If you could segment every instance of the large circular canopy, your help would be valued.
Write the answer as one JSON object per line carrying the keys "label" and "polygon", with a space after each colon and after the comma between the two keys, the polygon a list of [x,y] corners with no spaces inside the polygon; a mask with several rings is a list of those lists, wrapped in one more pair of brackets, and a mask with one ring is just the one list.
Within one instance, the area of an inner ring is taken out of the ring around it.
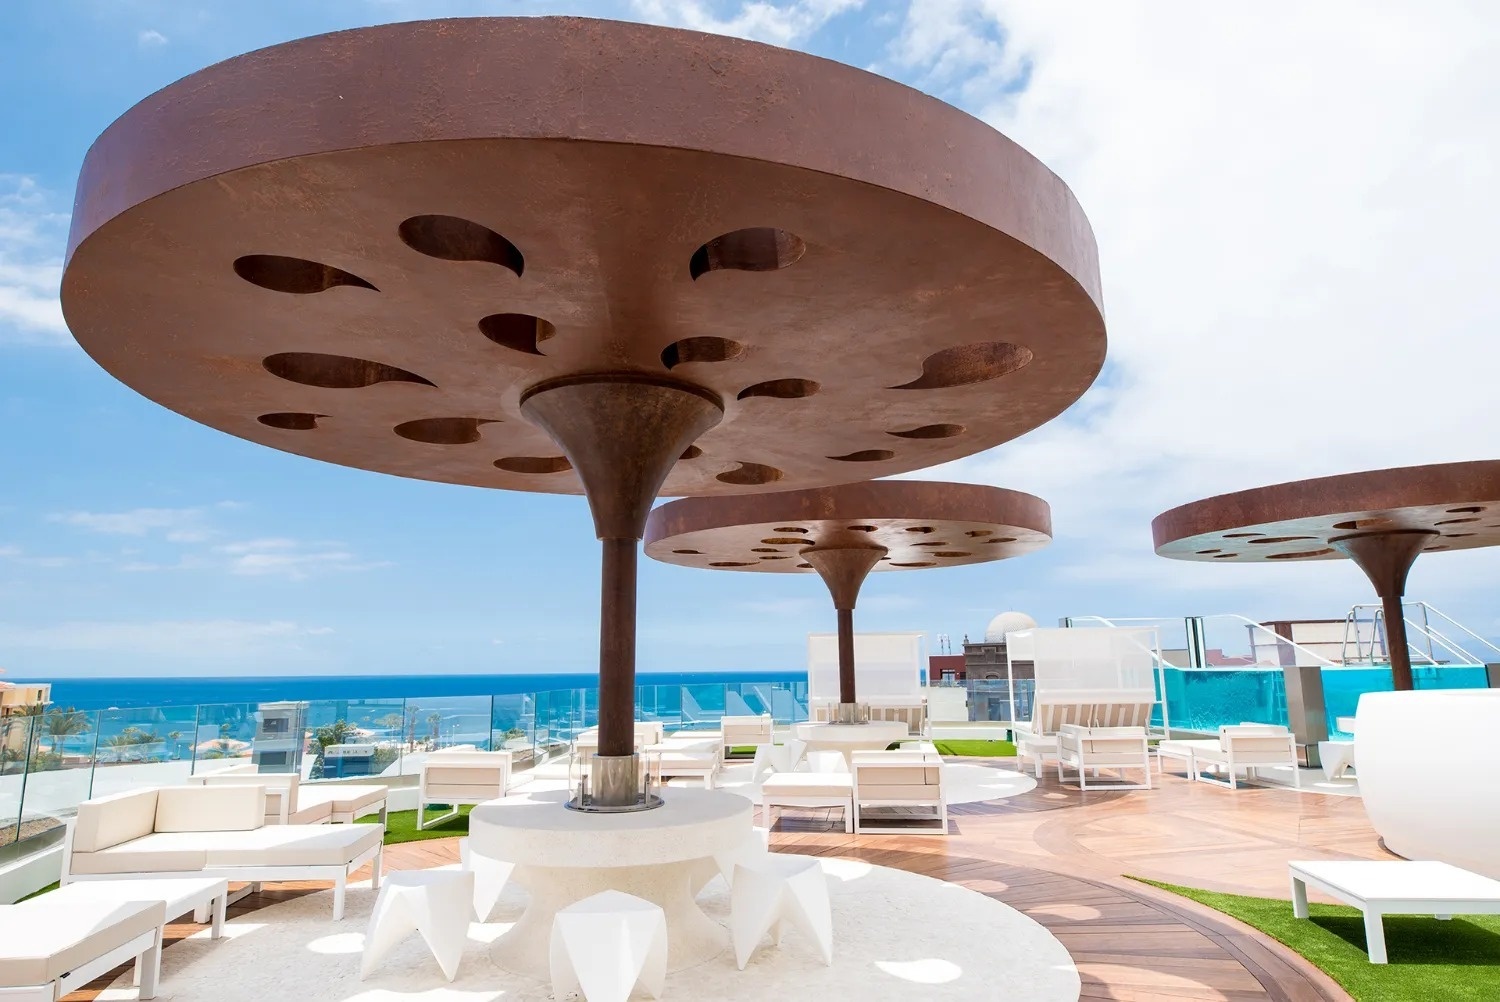
{"label": "large circular canopy", "polygon": [[648,518],[645,541],[647,555],[662,561],[686,566],[761,572],[816,573],[800,555],[805,550],[885,548],[888,552],[873,566],[873,570],[900,570],[979,563],[1041,550],[1051,539],[1050,509],[1046,502],[1029,494],[987,486],[911,481],[877,481],[820,489],[749,496],[681,499],[656,508]]}
{"label": "large circular canopy", "polygon": [[1286,483],[1208,498],[1169,510],[1152,521],[1156,553],[1178,559],[1235,562],[1284,561],[1342,558],[1345,554],[1331,543],[1355,535],[1419,531],[1434,533],[1425,551],[1458,550],[1500,543],[1500,461],[1475,461],[1363,472]]}
{"label": "large circular canopy", "polygon": [[630,372],[684,380],[722,399],[725,418],[684,453],[662,488],[670,496],[765,491],[868,479],[950,461],[1011,439],[1061,414],[1093,381],[1106,354],[1094,237],[1069,189],[1037,160],[980,121],[907,87],[830,61],[746,41],[640,25],[569,18],[493,18],[402,23],[319,36],[254,52],[205,69],[143,100],[107,129],[89,152],[80,179],[61,299],[76,339],[107,371],[163,406],[241,438],[326,461],[426,480],[572,494],[582,485],[550,437],[520,415],[522,394],[541,382],[592,372]]}

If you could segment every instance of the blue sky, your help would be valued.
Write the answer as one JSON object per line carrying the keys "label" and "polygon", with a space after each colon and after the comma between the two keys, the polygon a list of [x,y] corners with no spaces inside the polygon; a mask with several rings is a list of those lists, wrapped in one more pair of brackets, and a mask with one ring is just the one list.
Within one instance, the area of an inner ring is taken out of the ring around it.
{"label": "blue sky", "polygon": [[[1310,20],[1278,56],[1279,75],[1237,60],[1245,25],[1180,6],[1175,21],[1128,3],[1086,24],[1010,0],[601,0],[597,2],[366,0],[237,4],[165,0],[10,0],[0,13],[0,303],[0,583],[0,663],[11,675],[590,670],[596,653],[597,547],[583,500],[419,483],[317,463],[226,437],[159,408],[109,378],[71,343],[56,307],[56,281],[76,172],[89,143],[111,120],[148,93],[208,64],[258,47],[329,30],[425,16],[564,12],[655,21],[758,37],[880,71],[959,104],[1022,140],[1075,186],[1100,235],[1113,361],[1096,390],[1054,426],[937,474],[1034,491],[1054,501],[1058,542],[1043,554],[991,566],[873,576],[860,601],[860,628],[976,635],[998,610],[1023,608],[1045,623],[1067,614],[1161,615],[1237,610],[1256,617],[1341,614],[1369,591],[1353,567],[1203,568],[1161,561],[1149,552],[1149,516],[1200,494],[1371,466],[1485,457],[1483,384],[1464,372],[1442,406],[1416,409],[1390,437],[1373,437],[1347,416],[1391,373],[1365,359],[1410,331],[1412,316],[1460,349],[1486,350],[1496,305],[1463,271],[1477,255],[1421,210],[1435,172],[1471,220],[1493,214],[1494,127],[1480,99],[1495,92],[1466,5],[1441,10],[1420,26],[1374,16],[1352,37],[1338,17]],[[642,562],[640,625],[642,670],[800,668],[807,632],[833,628],[825,591],[816,579],[697,572]],[[1389,135],[1419,134],[1436,153],[1423,163],[1369,142],[1356,111],[1347,134],[1307,97],[1346,79],[1376,87],[1389,76],[1391,39],[1452,71],[1452,89],[1384,101]],[[1418,565],[1411,588],[1494,635],[1495,560],[1458,553]],[[1291,368],[1271,386],[1240,348],[1257,360],[1297,352],[1338,375],[1307,383]],[[1350,167],[1336,188],[1305,168],[1309,154]],[[1434,249],[1419,259],[1371,250],[1395,239]],[[1248,137],[1215,127],[1214,109],[1230,109]],[[1205,392],[1210,373],[1227,374],[1236,390]],[[1289,79],[1308,89],[1283,95],[1273,83]],[[1138,143],[1162,152],[1145,166]]]}

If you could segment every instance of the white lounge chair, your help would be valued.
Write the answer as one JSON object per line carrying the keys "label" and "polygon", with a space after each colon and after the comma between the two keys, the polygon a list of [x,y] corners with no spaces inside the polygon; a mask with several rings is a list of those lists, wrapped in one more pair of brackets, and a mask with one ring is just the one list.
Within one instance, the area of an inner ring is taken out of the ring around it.
{"label": "white lounge chair", "polygon": [[384,824],[312,826],[265,824],[265,788],[257,785],[171,787],[133,791],[83,802],[65,830],[60,882],[148,877],[205,876],[256,884],[263,881],[328,880],[334,883],[334,919],[342,919],[347,878],[367,862],[373,865],[372,888],[378,890],[382,864]]}
{"label": "white lounge chair", "polygon": [[140,999],[155,998],[166,915],[165,903],[160,900],[130,901],[87,900],[48,894],[14,905],[0,905],[0,998],[8,1002],[53,1002],[121,965],[134,959]]}
{"label": "white lounge chair", "polygon": [[719,740],[712,736],[707,737],[675,734],[656,744],[646,746],[644,752],[648,768],[658,782],[672,778],[696,778],[702,781],[705,789],[713,789],[722,764],[721,747]]}
{"label": "white lounge chair", "polygon": [[[1151,766],[1147,733],[1145,727],[1100,727],[1088,728],[1071,724],[1062,726],[1058,736],[1057,766],[1059,782],[1067,782],[1064,773],[1065,765],[1077,769],[1079,790],[1088,790],[1088,773],[1100,769],[1111,769],[1122,773],[1120,781],[1102,784],[1102,788],[1122,790],[1151,789]],[[1137,768],[1143,772],[1141,783],[1128,783],[1123,778],[1123,770]],[[1101,785],[1096,779],[1095,787],[1100,789]]]}
{"label": "white lounge chair", "polygon": [[[1295,738],[1287,728],[1281,725],[1242,723],[1220,726],[1218,738],[1160,742],[1157,748],[1159,769],[1165,770],[1164,759],[1173,758],[1186,762],[1189,778],[1237,789],[1241,770],[1253,778],[1259,778],[1259,770],[1268,767],[1285,767],[1291,769],[1294,787],[1300,788],[1300,772],[1297,766]],[[1212,777],[1205,772],[1205,768],[1226,773],[1224,779]]]}
{"label": "white lounge chair", "polygon": [[[919,833],[924,831],[944,835],[948,833],[946,796],[943,783],[943,764],[941,756],[934,750],[901,749],[882,751],[855,751],[851,753],[855,833]],[[908,808],[901,821],[928,822],[926,829],[907,824],[896,825],[887,820],[866,821],[865,808]]]}
{"label": "white lounge chair", "polygon": [[1150,690],[1078,690],[1053,693],[1037,693],[1033,700],[1031,721],[1014,723],[1011,727],[1017,746],[1018,763],[1024,767],[1026,759],[1032,759],[1035,777],[1040,779],[1045,756],[1057,757],[1058,734],[1064,725],[1088,727],[1148,727],[1155,696]]}
{"label": "white lounge chair", "polygon": [[[473,805],[504,797],[509,787],[513,759],[509,751],[488,752],[463,750],[446,750],[429,754],[422,763],[419,778],[417,827],[419,831],[458,816],[460,805]],[[431,820],[425,818],[429,804],[451,805],[451,811]]]}
{"label": "white lounge chair", "polygon": [[806,758],[810,771],[777,773],[766,778],[761,786],[761,800],[767,827],[773,827],[781,810],[786,807],[843,808],[846,833],[854,832],[853,781],[842,753],[835,751],[807,752]]}

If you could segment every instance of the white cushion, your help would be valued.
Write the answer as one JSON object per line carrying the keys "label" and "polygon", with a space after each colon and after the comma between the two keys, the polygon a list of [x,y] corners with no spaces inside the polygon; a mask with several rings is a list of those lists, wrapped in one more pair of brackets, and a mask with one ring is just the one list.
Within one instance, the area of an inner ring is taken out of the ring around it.
{"label": "white cushion", "polygon": [[79,805],[74,825],[73,852],[92,852],[152,833],[157,803],[158,791],[153,788],[91,799]]}
{"label": "white cushion", "polygon": [[381,841],[384,833],[381,824],[354,824],[329,826],[272,826],[259,828],[252,831],[205,833],[202,837],[209,868],[241,866],[331,866],[346,865]]}
{"label": "white cushion", "polygon": [[763,799],[772,799],[777,796],[796,797],[816,797],[847,798],[851,796],[853,787],[852,776],[844,774],[787,772],[774,774],[764,781],[761,788]]}
{"label": "white cushion", "polygon": [[158,792],[154,828],[157,833],[190,832],[240,831],[259,828],[264,825],[266,812],[266,788],[258,785],[210,785],[161,788]]}
{"label": "white cushion", "polygon": [[51,895],[43,895],[18,905],[0,906],[0,988],[45,985],[161,926],[167,918],[162,900],[115,903],[102,901],[50,900]]}
{"label": "white cushion", "polygon": [[203,840],[207,833],[181,832],[150,834],[92,852],[74,852],[70,864],[72,872],[83,875],[197,872],[206,865],[207,856]]}

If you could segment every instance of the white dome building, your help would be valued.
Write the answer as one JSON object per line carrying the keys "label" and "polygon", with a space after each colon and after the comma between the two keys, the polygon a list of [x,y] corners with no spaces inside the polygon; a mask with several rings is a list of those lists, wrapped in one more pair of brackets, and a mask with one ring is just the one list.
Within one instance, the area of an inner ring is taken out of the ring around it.
{"label": "white dome building", "polygon": [[1015,611],[1007,611],[997,615],[991,620],[986,629],[984,639],[986,643],[1005,643],[1006,633],[1034,628],[1038,625],[1032,617],[1024,613]]}

